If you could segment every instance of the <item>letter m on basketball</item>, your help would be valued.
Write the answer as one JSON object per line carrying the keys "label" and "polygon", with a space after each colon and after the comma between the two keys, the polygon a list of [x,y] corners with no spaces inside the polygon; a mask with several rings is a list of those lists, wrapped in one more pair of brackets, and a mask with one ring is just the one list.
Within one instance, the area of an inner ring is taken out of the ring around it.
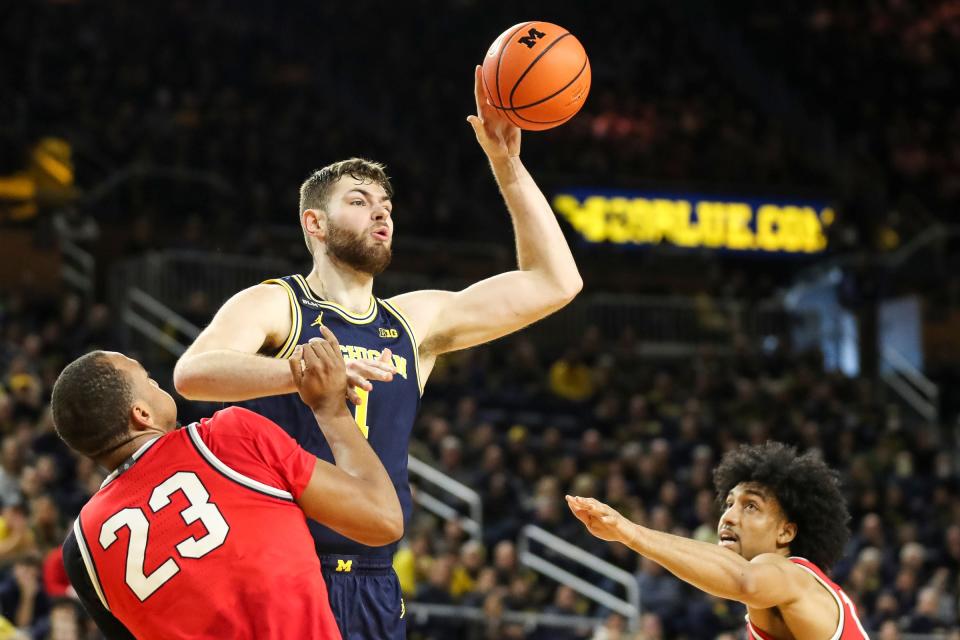
{"label": "letter m on basketball", "polygon": [[530,28],[527,35],[520,38],[518,42],[525,45],[529,48],[533,48],[535,45],[537,40],[543,38],[546,34],[537,30],[534,28]]}

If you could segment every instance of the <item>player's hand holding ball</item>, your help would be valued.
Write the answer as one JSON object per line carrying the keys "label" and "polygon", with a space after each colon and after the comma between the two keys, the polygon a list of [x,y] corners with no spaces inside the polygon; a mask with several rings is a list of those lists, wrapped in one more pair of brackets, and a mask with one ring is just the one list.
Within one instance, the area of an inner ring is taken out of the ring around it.
{"label": "player's hand holding ball", "polygon": [[315,338],[297,348],[289,360],[289,366],[301,398],[315,413],[331,416],[349,412],[344,401],[347,390],[347,378],[346,369],[338,341],[333,333],[326,327],[321,327],[322,338]]}
{"label": "player's hand holding ball", "polygon": [[482,66],[475,67],[475,92],[477,115],[468,117],[479,142],[490,159],[495,160],[518,156],[520,151],[520,129],[535,131],[549,129],[565,123],[578,112],[586,100],[591,84],[591,68],[583,46],[569,31],[555,24],[539,21],[527,21],[513,26],[502,33],[489,48]]}

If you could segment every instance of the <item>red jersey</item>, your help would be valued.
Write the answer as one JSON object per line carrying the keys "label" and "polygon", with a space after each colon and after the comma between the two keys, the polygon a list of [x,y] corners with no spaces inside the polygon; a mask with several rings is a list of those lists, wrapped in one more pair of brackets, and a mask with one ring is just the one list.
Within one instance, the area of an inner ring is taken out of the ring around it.
{"label": "red jersey", "polygon": [[[839,608],[840,613],[838,627],[830,640],[869,640],[868,636],[858,618],[854,604],[841,588],[831,580],[813,563],[803,558],[790,556],[789,560],[806,570],[825,587],[831,592]],[[754,640],[777,640],[765,632],[753,626],[748,616],[746,617],[748,637]]]}
{"label": "red jersey", "polygon": [[83,508],[73,528],[86,569],[102,604],[138,639],[174,639],[229,638],[239,640],[340,639],[305,516],[294,501],[307,486],[316,462],[273,422],[245,409],[233,406],[200,422],[150,441],[108,477],[99,491]]}

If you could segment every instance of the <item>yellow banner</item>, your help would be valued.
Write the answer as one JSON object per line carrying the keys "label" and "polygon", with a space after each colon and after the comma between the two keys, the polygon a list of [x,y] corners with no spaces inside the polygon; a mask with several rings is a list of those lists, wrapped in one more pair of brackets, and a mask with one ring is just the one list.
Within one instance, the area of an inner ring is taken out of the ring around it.
{"label": "yellow banner", "polygon": [[553,199],[553,208],[570,223],[581,236],[591,242],[608,242],[618,244],[650,244],[669,243],[679,247],[704,248],[739,251],[809,254],[823,252],[827,245],[825,230],[833,222],[835,215],[832,209],[811,204],[794,204],[660,197],[631,197],[618,195],[571,193],[559,193]]}

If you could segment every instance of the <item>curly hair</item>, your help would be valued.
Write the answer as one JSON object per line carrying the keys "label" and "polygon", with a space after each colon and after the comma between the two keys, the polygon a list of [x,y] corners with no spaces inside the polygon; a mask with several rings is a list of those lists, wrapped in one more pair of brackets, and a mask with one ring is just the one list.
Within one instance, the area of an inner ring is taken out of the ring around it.
{"label": "curly hair", "polygon": [[103,351],[93,351],[68,364],[57,378],[52,391],[51,405],[56,431],[68,446],[85,455],[93,457],[102,452],[125,436],[128,430],[130,409],[134,399],[132,386],[127,376],[113,365]]}
{"label": "curly hair", "polygon": [[788,520],[797,525],[797,533],[790,545],[790,553],[807,559],[826,571],[841,557],[850,533],[848,527],[850,517],[845,500],[841,492],[838,474],[826,465],[819,455],[812,451],[799,455],[794,447],[771,441],[757,446],[743,445],[725,454],[714,472],[714,482],[718,500],[722,505],[731,490],[741,483],[752,482],[763,486],[775,496]]}

